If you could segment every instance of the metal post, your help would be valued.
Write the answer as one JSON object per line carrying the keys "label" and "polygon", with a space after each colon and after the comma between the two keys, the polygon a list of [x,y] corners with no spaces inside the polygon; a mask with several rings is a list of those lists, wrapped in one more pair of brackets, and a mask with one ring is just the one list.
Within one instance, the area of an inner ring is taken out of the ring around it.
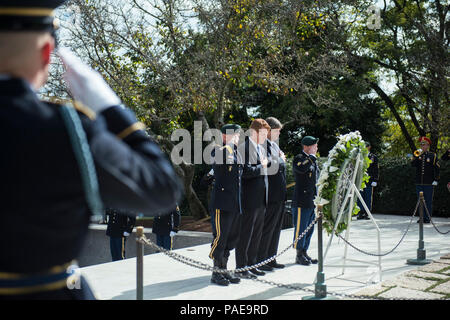
{"label": "metal post", "polygon": [[426,258],[426,251],[424,248],[424,242],[423,237],[424,239],[423,230],[423,221],[424,205],[425,203],[424,198],[422,190],[419,194],[419,240],[418,244],[419,246],[417,250],[417,259],[409,259],[407,260],[407,264],[414,265],[424,265],[432,262],[431,260],[427,259]]}
{"label": "metal post", "polygon": [[142,242],[140,241],[144,235],[144,227],[140,226],[139,225],[136,229],[136,242],[137,246],[136,259],[137,257],[136,264],[136,300],[143,300],[143,265],[144,247]]}
{"label": "metal post", "polygon": [[315,296],[308,296],[301,298],[304,300],[316,300],[333,299],[327,296],[325,281],[325,276],[323,272],[323,253],[322,236],[323,232],[322,223],[322,205],[318,205],[317,209],[319,217],[318,220],[318,225],[317,229],[318,237],[318,271],[316,276],[315,291]]}

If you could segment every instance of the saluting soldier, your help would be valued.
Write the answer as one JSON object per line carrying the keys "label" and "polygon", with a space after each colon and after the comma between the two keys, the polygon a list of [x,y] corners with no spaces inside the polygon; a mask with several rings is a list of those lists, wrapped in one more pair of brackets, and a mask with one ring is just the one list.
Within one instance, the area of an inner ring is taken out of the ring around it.
{"label": "saluting soldier", "polygon": [[[317,162],[316,154],[318,149],[318,143],[319,139],[312,136],[305,136],[301,142],[303,149],[301,153],[294,157],[293,164],[293,171],[295,178],[295,187],[292,202],[292,213],[294,229],[294,241],[298,238],[314,220],[315,214],[315,210],[314,199],[317,193],[316,185],[319,175],[319,168]],[[313,226],[300,240],[295,243],[294,247],[296,250],[296,264],[307,265],[318,263],[317,259],[312,259],[307,253],[314,228]]]}
{"label": "saluting soldier", "polygon": [[440,165],[436,153],[429,151],[431,140],[424,136],[419,138],[419,142],[421,148],[415,151],[412,157],[411,165],[416,168],[416,191],[418,198],[420,192],[423,192],[425,202],[427,210],[424,210],[423,223],[430,223],[430,218],[432,215],[432,206],[434,187],[438,185]]}
{"label": "saluting soldier", "polygon": [[119,210],[108,208],[105,211],[108,222],[107,226],[106,235],[110,237],[110,249],[111,253],[112,261],[123,260],[126,256],[126,241],[129,235],[131,234],[136,222],[136,216],[129,216],[126,212],[122,212]]}
{"label": "saluting soldier", "polygon": [[51,54],[55,49],[54,28],[54,10],[63,0],[51,0],[35,1],[16,0],[0,2],[0,143],[2,150],[0,161],[0,192],[2,205],[0,227],[1,244],[0,267],[0,299],[96,299],[84,278],[79,279],[79,286],[68,286],[72,260],[77,258],[83,246],[92,212],[103,206],[131,212],[141,212],[147,215],[170,210],[182,194],[182,187],[168,159],[144,131],[145,126],[136,120],[134,113],[125,107],[99,74],[83,63],[67,49],[58,51],[66,69],[66,83],[74,98],[80,101],[65,106],[41,101],[35,92],[46,83]]}
{"label": "saluting soldier", "polygon": [[[379,179],[379,169],[378,158],[375,154],[371,152],[371,146],[370,142],[365,142],[366,146],[369,152],[368,157],[371,161],[371,162],[367,170],[367,172],[370,177],[368,182],[366,186],[360,193],[366,205],[370,211],[372,210],[373,196],[373,188],[376,187]],[[366,220],[370,219],[364,207],[358,198],[357,202],[360,209],[357,219],[361,220],[362,219]]]}
{"label": "saluting soldier", "polygon": [[[224,146],[217,146],[213,149],[212,156],[214,160],[213,166],[214,178],[211,200],[211,207],[213,210],[213,229],[214,238],[209,256],[213,261],[214,267],[221,269],[227,269],[227,263],[230,255],[230,251],[234,249],[239,238],[241,207],[241,186],[242,166],[237,149],[237,145],[239,140],[240,126],[236,124],[226,124],[221,129]],[[219,285],[226,286],[230,283],[239,283],[240,279],[228,273],[224,273],[212,272],[211,282]]]}

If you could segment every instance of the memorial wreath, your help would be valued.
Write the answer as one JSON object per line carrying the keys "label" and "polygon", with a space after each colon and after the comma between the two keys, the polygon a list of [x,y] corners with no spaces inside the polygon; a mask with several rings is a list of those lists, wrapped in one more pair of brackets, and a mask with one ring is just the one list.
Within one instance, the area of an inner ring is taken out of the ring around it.
{"label": "memorial wreath", "polygon": [[[323,227],[329,234],[333,231],[337,217],[337,211],[341,210],[341,205],[344,205],[344,197],[340,196],[348,191],[352,182],[355,165],[358,158],[363,160],[358,167],[358,171],[356,174],[355,185],[360,190],[364,188],[369,180],[369,176],[366,171],[371,161],[368,157],[368,150],[359,132],[355,131],[338,137],[338,141],[331,151],[329,152],[328,159],[323,166],[317,184],[317,195],[314,201],[316,205],[322,205],[323,221]],[[347,229],[347,219],[343,218],[336,228],[336,235]],[[360,210],[356,203],[356,194],[353,198],[353,203],[347,203],[347,206],[352,206],[352,215],[356,215]]]}

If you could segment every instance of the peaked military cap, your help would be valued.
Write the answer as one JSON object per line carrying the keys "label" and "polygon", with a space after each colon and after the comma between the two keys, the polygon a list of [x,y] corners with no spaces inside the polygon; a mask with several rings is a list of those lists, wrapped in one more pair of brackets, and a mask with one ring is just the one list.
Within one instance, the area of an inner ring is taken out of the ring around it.
{"label": "peaked military cap", "polygon": [[319,139],[312,136],[306,136],[301,140],[301,144],[305,146],[310,146],[315,144],[318,143]]}
{"label": "peaked military cap", "polygon": [[241,128],[241,126],[237,124],[226,124],[222,126],[221,131],[223,134],[227,134],[227,131],[228,129],[231,133],[231,130],[235,132],[233,133],[237,133],[234,131],[240,130]]}
{"label": "peaked military cap", "polygon": [[428,138],[424,136],[421,136],[419,139],[419,143],[424,141],[428,143],[430,146],[431,144],[431,140]]}
{"label": "peaked military cap", "polygon": [[44,0],[40,1],[28,0],[0,0],[0,31],[46,31],[53,32],[57,27],[57,23],[54,17],[54,10],[59,6],[63,4],[67,0]]}

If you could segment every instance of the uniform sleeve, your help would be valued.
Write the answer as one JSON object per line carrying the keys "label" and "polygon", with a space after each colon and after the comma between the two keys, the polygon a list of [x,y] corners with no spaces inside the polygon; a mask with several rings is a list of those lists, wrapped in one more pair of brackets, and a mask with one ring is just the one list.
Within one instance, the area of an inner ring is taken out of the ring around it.
{"label": "uniform sleeve", "polygon": [[100,192],[104,206],[116,208],[131,214],[137,212],[141,212],[147,216],[153,216],[157,214],[168,212],[182,196],[182,189],[179,179],[176,175],[171,164],[155,142],[145,133],[143,124],[137,121],[132,111],[116,106],[107,109],[100,114],[94,122],[84,117],[83,121],[96,167]]}
{"label": "uniform sleeve", "polygon": [[434,171],[433,169],[434,177],[434,181],[439,181],[440,177],[440,165],[437,154],[435,154],[434,157],[434,167],[433,165]]}
{"label": "uniform sleeve", "polygon": [[178,232],[181,221],[181,216],[180,211],[178,205],[176,209],[173,213],[173,227],[172,231]]}
{"label": "uniform sleeve", "polygon": [[294,158],[293,163],[293,171],[298,174],[305,174],[308,172],[312,171],[310,167],[314,164],[312,159],[308,157],[300,155],[298,155]]}
{"label": "uniform sleeve", "polygon": [[374,156],[374,163],[373,161],[374,170],[373,172],[374,174],[372,178],[375,182],[378,182],[379,178],[379,164],[378,157],[376,156]]}

